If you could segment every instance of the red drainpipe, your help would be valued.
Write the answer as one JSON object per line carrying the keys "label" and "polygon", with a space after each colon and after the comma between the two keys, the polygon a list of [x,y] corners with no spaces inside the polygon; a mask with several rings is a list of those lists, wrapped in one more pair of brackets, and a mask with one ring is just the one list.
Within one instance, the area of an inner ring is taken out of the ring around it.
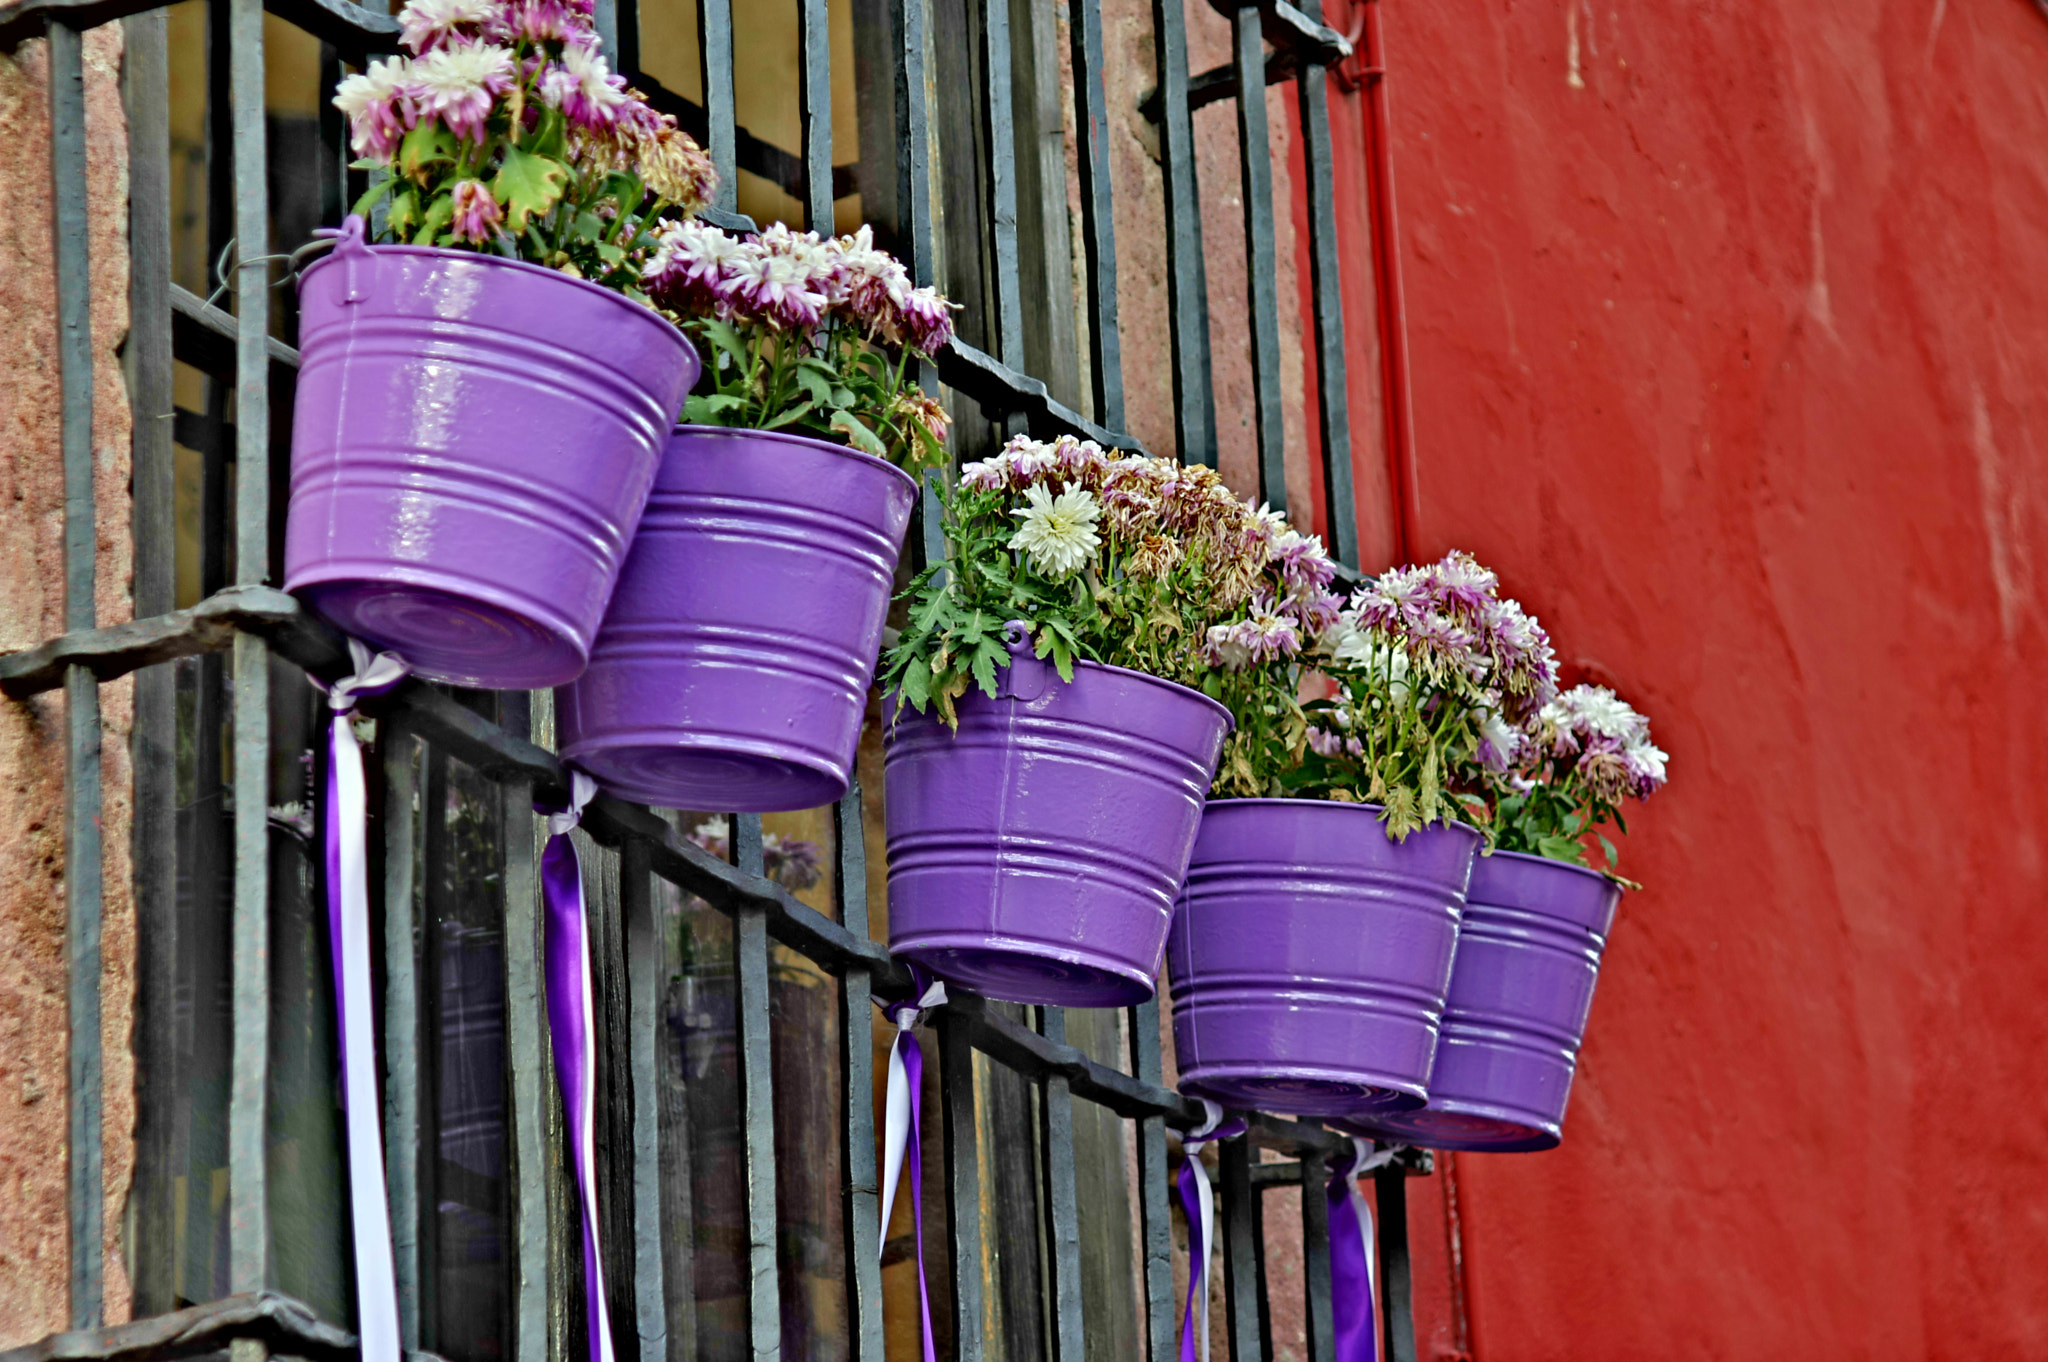
{"label": "red drainpipe", "polygon": [[1389,485],[1394,504],[1395,562],[1410,562],[1420,542],[1420,513],[1405,306],[1399,257],[1388,96],[1380,2],[1365,0],[1359,7],[1363,31],[1363,72],[1369,117],[1368,185],[1373,219],[1373,259],[1378,300]]}

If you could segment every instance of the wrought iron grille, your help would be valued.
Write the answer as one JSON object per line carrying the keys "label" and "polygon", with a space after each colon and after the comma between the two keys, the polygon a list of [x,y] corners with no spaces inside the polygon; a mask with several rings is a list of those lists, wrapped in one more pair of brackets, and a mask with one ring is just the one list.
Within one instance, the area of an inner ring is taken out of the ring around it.
{"label": "wrought iron grille", "polygon": [[[0,46],[48,34],[65,477],[65,634],[0,660],[0,689],[15,698],[62,687],[65,696],[71,1327],[9,1357],[352,1356],[344,1321],[275,1291],[283,1238],[341,1238],[340,1220],[284,1225],[274,1147],[282,1092],[324,1084],[317,1056],[280,1073],[280,1004],[318,1014],[317,969],[279,982],[303,920],[311,858],[293,848],[292,761],[309,718],[309,685],[347,670],[341,639],[276,588],[295,352],[269,264],[285,208],[331,222],[351,196],[342,129],[331,113],[288,137],[266,114],[266,16],[317,39],[321,91],[344,67],[395,48],[396,21],[343,0],[205,0],[207,123],[199,156],[213,246],[234,245],[224,308],[173,281],[170,75],[165,8],[139,0],[19,0],[0,6]],[[962,433],[968,447],[1006,431],[1071,432],[1127,448],[1100,0],[1067,5],[1087,396],[1065,402],[1029,370],[1043,339],[1029,287],[1048,267],[1018,231],[1020,180],[1009,0],[854,0],[864,42],[887,59],[860,71],[862,113],[886,112],[859,165],[834,166],[828,0],[798,0],[800,141],[794,156],[736,123],[731,0],[695,0],[699,99],[684,99],[643,68],[642,14],[632,0],[598,0],[598,25],[627,75],[709,146],[725,187],[712,219],[745,230],[733,189],[743,169],[788,192],[807,226],[832,227],[835,201],[856,181],[918,280],[967,297],[969,324],[923,378],[987,424]],[[608,940],[607,1249],[621,1356],[631,1362],[690,1358],[691,1278],[677,1271],[675,1148],[659,1094],[676,1042],[662,1013],[675,962],[662,915],[680,893],[729,920],[730,981],[742,1288],[733,1324],[751,1358],[793,1355],[808,1345],[783,1336],[775,1111],[794,1079],[774,1073],[771,959],[785,949],[835,978],[843,1355],[869,1362],[884,1356],[869,996],[904,996],[909,973],[870,937],[860,790],[833,811],[836,913],[816,911],[766,877],[760,819],[736,819],[727,864],[651,809],[601,797],[586,815]],[[381,727],[384,1119],[407,1348],[435,1346],[424,1303],[436,1289],[421,1226],[437,1204],[423,1096],[437,1060],[423,1010],[459,1008],[421,943],[422,877],[467,873],[446,827],[412,814],[466,780],[482,813],[466,833],[498,879],[505,1150],[502,1354],[537,1362],[570,1352],[582,1295],[569,1252],[559,1114],[547,1080],[532,803],[566,793],[542,695],[480,696],[415,682],[363,707]],[[957,996],[935,1016],[943,1099],[945,1286],[953,1356],[1112,1357],[1087,1309],[1075,1142],[1077,1103],[1110,1113],[1135,1152],[1136,1349],[1159,1361],[1177,1355],[1167,1133],[1197,1124],[1200,1108],[1163,1086],[1158,1004],[1130,1009],[1109,1056],[1068,1043],[1068,1017]],[[1232,6],[1234,61],[1191,78],[1179,0],[1154,0],[1158,87],[1147,103],[1164,164],[1173,391],[1181,456],[1214,465],[1217,447],[1192,109],[1236,97],[1261,493],[1285,508],[1279,299],[1266,102],[1238,94],[1293,80],[1305,143],[1320,469],[1333,551],[1355,571],[1357,555],[1324,66],[1349,51],[1309,0]],[[135,673],[136,884],[142,955],[137,1041],[143,1116],[130,1238],[162,1233],[175,1208],[149,1116],[196,1099],[174,1091],[183,979],[168,939],[203,928],[224,962],[222,1166],[219,1272],[137,1265],[135,1323],[102,1327],[100,683]],[[134,622],[101,627],[94,611],[93,404],[82,33],[116,21],[126,30],[122,89],[130,133],[131,330],[123,356],[133,426]],[[1342,1140],[1320,1126],[1253,1114],[1248,1136],[1221,1145],[1221,1244],[1232,1357],[1271,1355],[1262,1192],[1283,1185],[1319,1190]],[[1017,1151],[982,1147],[974,1104],[1004,1072],[1026,1087],[1027,1227],[1003,1203],[984,1215],[984,1164]],[[1377,1175],[1386,1357],[1412,1360],[1404,1177],[1428,1168],[1413,1156]],[[1324,1198],[1300,1197],[1309,1355],[1333,1355]],[[199,563],[178,565],[178,447],[202,452]],[[1037,1294],[1035,1345],[997,1335],[989,1296],[1024,1281]],[[187,827],[179,783],[221,791],[221,808]],[[1032,1260],[1021,1277],[986,1269],[996,1242]],[[935,61],[969,73],[941,88]],[[921,552],[939,550],[927,515]]]}

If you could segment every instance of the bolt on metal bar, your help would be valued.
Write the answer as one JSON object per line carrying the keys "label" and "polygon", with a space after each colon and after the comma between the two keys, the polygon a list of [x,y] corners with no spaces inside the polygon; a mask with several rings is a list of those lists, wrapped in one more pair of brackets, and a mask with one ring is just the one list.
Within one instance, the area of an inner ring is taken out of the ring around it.
{"label": "bolt on metal bar", "polygon": [[1237,10],[1233,18],[1234,53],[1243,97],[1237,101],[1241,184],[1246,251],[1245,259],[1250,310],[1250,337],[1261,496],[1275,511],[1287,512],[1284,417],[1280,373],[1280,342],[1271,153],[1263,82],[1264,46],[1260,9],[1248,6]]}
{"label": "bolt on metal bar", "polygon": [[1071,0],[1069,23],[1083,252],[1088,278],[1087,323],[1096,422],[1112,430],[1121,430],[1125,422],[1115,248],[1113,172],[1110,155],[1113,122],[1106,95],[1101,0]]}
{"label": "bolt on metal bar", "polygon": [[1221,1226],[1218,1238],[1222,1249],[1227,1316],[1233,1360],[1267,1359],[1271,1354],[1263,1265],[1263,1209],[1260,1193],[1252,1184],[1253,1149],[1251,1140],[1242,1137],[1221,1142],[1218,1146]]}
{"label": "bolt on metal bar", "polygon": [[[1048,1251],[1047,1274],[1052,1305],[1051,1340],[1053,1362],[1083,1362],[1085,1344],[1084,1315],[1074,1141],[1073,1102],[1069,1081],[1061,1074],[1046,1077],[1041,1103],[1041,1135],[1045,1152],[1044,1169]],[[1039,1031],[1050,1043],[1066,1044],[1066,1023],[1063,1009],[1049,1006],[1040,1008]]]}
{"label": "bolt on metal bar", "polygon": [[[232,950],[233,1059],[229,1111],[230,1288],[239,1292],[260,1291],[267,1285],[271,1241],[267,1189],[267,1144],[270,1019],[269,879],[270,659],[261,638],[238,633],[232,646],[233,708],[234,868]],[[236,244],[236,430],[235,582],[260,585],[268,572],[270,522],[267,264],[268,218],[265,134],[265,74],[262,0],[224,0],[227,6],[229,119],[232,168],[232,221]]]}
{"label": "bolt on metal bar", "polygon": [[[853,1362],[883,1362],[885,1354],[880,1263],[877,1250],[880,1238],[878,1166],[873,1102],[873,1054],[870,1010],[871,972],[862,964],[850,963],[843,973],[841,1031],[847,1181],[844,1216],[849,1243],[849,1333]],[[861,789],[857,779],[834,808],[835,886],[840,925],[855,938],[867,938],[870,929]]]}
{"label": "bolt on metal bar", "polygon": [[831,100],[830,35],[827,0],[799,0],[799,115],[801,130],[802,177],[806,227],[826,236],[834,231],[833,136]]}
{"label": "bolt on metal bar", "polygon": [[699,38],[700,71],[706,122],[706,145],[718,177],[714,207],[728,211],[737,211],[736,151],[733,75],[733,38],[731,0],[696,0]]}
{"label": "bolt on metal bar", "polygon": [[[1324,67],[1307,65],[1297,75],[1297,101],[1303,133],[1305,188],[1311,226],[1309,246],[1317,391],[1317,419],[1330,552],[1343,565],[1359,567],[1342,290],[1336,230],[1333,151],[1328,110],[1328,74]],[[1301,7],[1310,20],[1321,20],[1320,0],[1303,0]]]}
{"label": "bolt on metal bar", "polygon": [[[736,974],[748,1264],[748,1338],[753,1358],[779,1357],[781,1345],[774,1134],[774,1100],[771,1045],[770,939],[765,912],[749,905],[735,912],[733,935]],[[734,864],[741,873],[758,878],[764,875],[764,849],[759,815],[745,814],[732,819]]]}
{"label": "bolt on metal bar", "polygon": [[941,1074],[940,1104],[942,1108],[946,1159],[946,1190],[950,1256],[952,1262],[956,1362],[983,1362],[994,1334],[985,1296],[986,1255],[981,1194],[981,1164],[973,1048],[968,1026],[957,1017],[942,1013],[935,1021],[939,1039]]}
{"label": "bolt on metal bar", "polygon": [[[69,1303],[72,1328],[95,1328],[101,1322],[103,1295],[100,983],[102,906],[101,783],[101,727],[97,681],[88,669],[76,665],[65,670],[66,751],[65,826]],[[64,615],[68,630],[96,626],[96,531],[93,364],[85,103],[81,32],[59,21],[48,31],[54,250],[62,407],[60,431],[64,479]]]}
{"label": "bolt on metal bar", "polygon": [[420,1161],[423,1129],[420,1107],[421,1008],[417,938],[416,865],[420,746],[396,714],[380,722],[379,743],[383,780],[383,910],[385,919],[383,1068],[386,1174],[402,1347],[416,1350],[420,1345],[421,1230]]}
{"label": "bolt on metal bar", "polygon": [[[1168,1362],[1177,1355],[1176,1349],[1167,1148],[1163,1115],[1141,1117],[1135,1125],[1143,1276],[1144,1328],[1152,1362]],[[1132,1075],[1140,1082],[1158,1087],[1163,1078],[1160,1036],[1160,1005],[1156,997],[1127,1011]]]}
{"label": "bolt on metal bar", "polygon": [[1153,0],[1155,54],[1161,102],[1161,158],[1167,218],[1167,276],[1177,448],[1183,462],[1214,467],[1218,458],[1211,376],[1206,285],[1196,151],[1188,95],[1186,23],[1180,0]]}

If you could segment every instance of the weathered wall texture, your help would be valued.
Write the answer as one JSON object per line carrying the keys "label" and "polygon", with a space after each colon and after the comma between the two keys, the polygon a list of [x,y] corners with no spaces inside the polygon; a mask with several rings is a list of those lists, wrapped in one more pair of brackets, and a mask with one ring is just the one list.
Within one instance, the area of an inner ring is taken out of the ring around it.
{"label": "weathered wall texture", "polygon": [[[1550,626],[1570,673],[1613,683],[1652,713],[1674,782],[1633,820],[1623,868],[1648,886],[1623,903],[1561,1151],[1456,1159],[1472,1355],[1482,1362],[1552,1359],[2048,1357],[2048,1090],[2038,1071],[2048,1047],[2048,721],[2048,149],[2048,16],[2028,0],[1636,5],[1518,0],[1493,6],[1386,4],[1420,447],[1423,554],[1472,549]],[[1455,1348],[1441,1256],[1428,1281],[1436,1356]],[[1442,1228],[1441,1179],[1417,1185],[1417,1214]]]}
{"label": "weathered wall texture", "polygon": [[[64,937],[63,701],[50,693],[26,703],[0,700],[0,1282],[0,1348],[31,1340],[68,1324],[66,1217],[66,1051]],[[8,358],[0,372],[0,651],[24,648],[63,631],[61,408],[54,311],[45,48],[39,40],[0,58],[0,280],[0,318],[7,318]],[[130,614],[129,416],[117,350],[127,327],[126,134],[117,87],[120,51],[118,26],[88,33],[85,44],[92,227],[98,524],[97,615],[104,624]],[[127,1288],[117,1249],[124,1197],[132,1165],[133,1065],[130,1056],[134,950],[130,865],[129,686],[124,683],[101,689],[105,727],[103,1044],[108,1318],[126,1318]]]}

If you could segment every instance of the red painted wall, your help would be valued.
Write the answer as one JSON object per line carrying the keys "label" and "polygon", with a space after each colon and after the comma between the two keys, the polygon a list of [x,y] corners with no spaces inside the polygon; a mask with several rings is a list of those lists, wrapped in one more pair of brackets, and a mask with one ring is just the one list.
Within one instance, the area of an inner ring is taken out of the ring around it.
{"label": "red painted wall", "polygon": [[[1470,1350],[1477,1359],[2048,1358],[2048,628],[2048,15],[2029,0],[1706,0],[1621,6],[1548,0],[1449,5],[1387,0],[1386,19],[1417,417],[1423,554],[1472,549],[1550,626],[1569,673],[1612,683],[1651,714],[1674,784],[1640,812],[1622,867],[1649,887],[1624,901],[1560,1151],[1454,1161]],[[1458,1346],[1440,1178],[1416,1184],[1425,1358]]]}

